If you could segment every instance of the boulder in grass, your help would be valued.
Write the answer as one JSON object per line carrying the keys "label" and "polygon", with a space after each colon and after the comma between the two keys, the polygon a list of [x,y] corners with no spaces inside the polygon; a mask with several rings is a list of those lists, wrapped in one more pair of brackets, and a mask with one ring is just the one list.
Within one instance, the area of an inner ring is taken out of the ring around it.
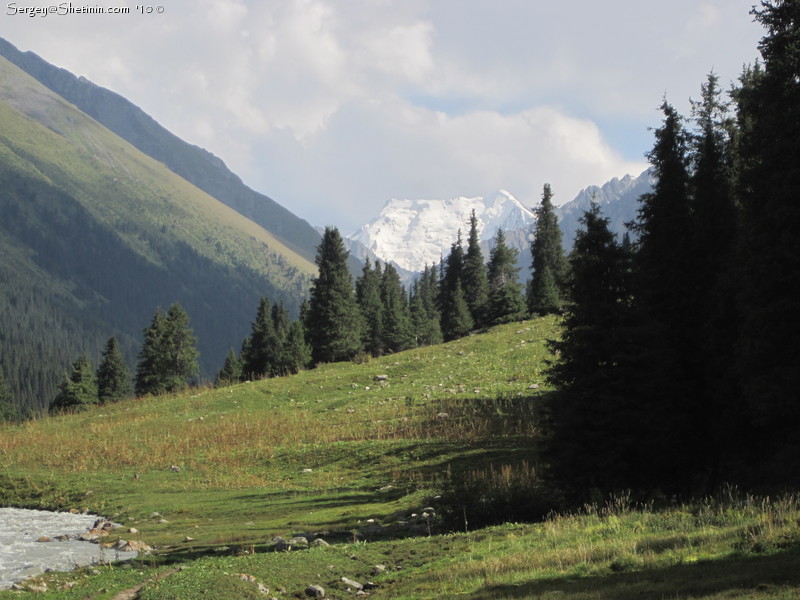
{"label": "boulder in grass", "polygon": [[306,596],[313,598],[325,598],[325,589],[318,585],[309,585],[305,590]]}

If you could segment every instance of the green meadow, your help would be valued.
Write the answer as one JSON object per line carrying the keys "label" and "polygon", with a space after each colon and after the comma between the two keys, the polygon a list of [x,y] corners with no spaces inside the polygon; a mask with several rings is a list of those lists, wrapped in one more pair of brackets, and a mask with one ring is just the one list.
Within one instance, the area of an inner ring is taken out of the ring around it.
{"label": "green meadow", "polygon": [[[482,502],[511,489],[519,497],[519,481],[537,484],[540,412],[548,391],[545,374],[549,340],[559,335],[554,317],[501,326],[449,343],[355,363],[325,365],[297,375],[175,395],[138,399],[0,429],[0,504],[34,508],[88,510],[123,524],[107,540],[139,539],[155,549],[137,560],[39,576],[25,586],[48,585],[42,597],[72,599],[300,598],[311,583],[322,586],[330,598],[350,598],[356,591],[341,578],[376,584],[364,592],[375,598],[464,598],[468,599],[531,598],[800,598],[800,512],[797,495],[761,499],[731,489],[691,502],[638,505],[624,496],[574,510],[554,510],[536,522],[508,523],[504,512],[488,516],[498,524],[475,529]],[[299,534],[321,537],[331,545],[274,552],[274,536],[288,539]],[[453,483],[467,479],[475,496],[457,510]],[[0,598],[15,597],[21,592],[3,591]]]}

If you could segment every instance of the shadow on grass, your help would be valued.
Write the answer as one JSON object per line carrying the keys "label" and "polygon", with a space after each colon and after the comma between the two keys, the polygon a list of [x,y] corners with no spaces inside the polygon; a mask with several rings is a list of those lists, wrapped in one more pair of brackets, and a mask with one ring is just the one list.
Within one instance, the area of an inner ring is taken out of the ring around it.
{"label": "shadow on grass", "polygon": [[[701,598],[800,598],[800,545],[783,551],[767,555],[736,556],[715,560],[621,573],[548,579],[515,585],[490,585],[471,595],[458,594],[459,600],[482,600],[550,598],[568,598],[572,600],[621,600]],[[441,596],[443,600],[455,596]]]}

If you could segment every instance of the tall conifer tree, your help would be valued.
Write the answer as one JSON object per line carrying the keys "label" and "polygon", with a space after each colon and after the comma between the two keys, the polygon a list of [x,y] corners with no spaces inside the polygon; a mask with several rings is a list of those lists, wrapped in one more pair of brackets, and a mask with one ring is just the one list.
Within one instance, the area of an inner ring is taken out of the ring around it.
{"label": "tall conifer tree", "polygon": [[356,300],[352,280],[347,267],[348,255],[338,229],[327,226],[317,252],[316,263],[319,269],[319,273],[312,283],[305,326],[307,335],[312,349],[313,362],[320,363],[333,362],[351,359],[363,350],[362,338],[363,322]]}
{"label": "tall conifer tree", "polygon": [[447,258],[440,284],[439,300],[441,309],[441,325],[444,341],[452,340],[467,334],[474,326],[463,288],[464,253],[462,243],[460,229],[457,238],[451,246],[451,250]]}
{"label": "tall conifer tree", "polygon": [[102,355],[97,371],[96,379],[98,391],[98,399],[101,404],[119,401],[132,395],[131,374],[119,347],[116,337],[112,337],[108,341]]}
{"label": "tall conifer tree", "polygon": [[381,298],[381,283],[382,277],[380,263],[376,259],[374,270],[370,260],[367,256],[361,275],[356,281],[356,299],[364,322],[363,343],[365,350],[373,356],[381,356],[385,351],[384,345],[383,304]]}
{"label": "tall conifer tree", "polygon": [[800,2],[796,0],[763,0],[754,11],[755,17],[767,30],[759,46],[764,67],[750,69],[737,96],[742,137],[742,156],[740,190],[744,215],[742,253],[743,278],[741,288],[743,315],[739,368],[748,410],[751,468],[754,476],[781,481],[800,480],[800,402],[796,397],[800,384],[800,354],[797,350],[800,330],[796,316],[800,311],[800,257],[798,238],[800,227],[800,164],[797,159],[800,152]]}
{"label": "tall conifer tree", "polygon": [[277,358],[278,344],[278,339],[272,314],[272,307],[267,297],[261,297],[255,319],[251,326],[251,334],[243,343],[241,354],[241,363],[242,375],[246,378],[258,378],[272,375]]}
{"label": "tall conifer tree", "polygon": [[59,387],[59,391],[50,406],[50,413],[55,414],[61,412],[72,412],[81,410],[98,402],[97,387],[94,374],[90,360],[86,355],[81,355],[72,364],[71,374],[65,376]]}
{"label": "tall conifer tree", "polygon": [[536,211],[536,222],[533,240],[531,244],[532,270],[532,277],[529,282],[527,294],[527,305],[530,314],[550,314],[560,312],[563,303],[562,292],[566,282],[568,264],[563,247],[562,236],[552,202],[553,193],[549,184],[545,184],[540,204]]}
{"label": "tall conifer tree", "polygon": [[585,501],[593,490],[605,493],[633,488],[646,489],[654,484],[653,473],[648,464],[653,451],[648,426],[656,416],[645,403],[636,398],[630,386],[638,367],[632,348],[633,320],[631,308],[630,271],[626,253],[617,243],[597,205],[593,203],[581,220],[582,228],[577,232],[571,257],[570,302],[567,306],[561,339],[553,344],[559,356],[547,375],[558,391],[551,403],[545,452],[550,479],[574,499]]}
{"label": "tall conifer tree", "polygon": [[477,217],[473,209],[470,218],[470,227],[467,248],[464,260],[462,283],[472,319],[476,326],[483,326],[485,322],[485,311],[488,298],[488,287],[487,270],[480,245]]}
{"label": "tall conifer tree", "polygon": [[489,290],[486,316],[488,324],[498,324],[522,319],[526,311],[525,303],[522,294],[522,287],[518,280],[518,269],[516,265],[518,250],[508,247],[505,241],[505,235],[502,229],[498,229],[490,254],[490,260],[488,266],[488,280]]}
{"label": "tall conifer tree", "polygon": [[397,352],[410,348],[412,344],[412,336],[410,315],[406,292],[403,288],[397,270],[388,262],[384,267],[381,283],[381,298],[383,306],[383,336],[384,348],[390,352]]}
{"label": "tall conifer tree", "polygon": [[681,117],[665,99],[661,106],[664,116],[663,125],[656,130],[654,147],[648,155],[656,181],[652,192],[643,196],[634,229],[639,235],[634,264],[636,307],[640,314],[642,327],[639,336],[640,354],[648,357],[640,380],[644,386],[639,392],[641,398],[652,405],[653,414],[662,413],[659,429],[653,433],[653,439],[659,439],[663,448],[651,457],[653,473],[659,472],[660,482],[674,490],[688,491],[695,483],[702,461],[698,461],[698,440],[707,433],[703,428],[704,397],[700,391],[702,364],[699,352],[699,341],[692,315],[697,309],[697,291],[693,245],[693,229],[688,162],[688,137]]}
{"label": "tall conifer tree", "polygon": [[157,310],[149,327],[144,330],[144,342],[139,355],[135,379],[135,392],[137,396],[151,394],[155,395],[177,391],[187,386],[190,379],[198,374],[196,339],[189,324],[189,317],[180,304],[174,302],[164,314],[161,308]]}

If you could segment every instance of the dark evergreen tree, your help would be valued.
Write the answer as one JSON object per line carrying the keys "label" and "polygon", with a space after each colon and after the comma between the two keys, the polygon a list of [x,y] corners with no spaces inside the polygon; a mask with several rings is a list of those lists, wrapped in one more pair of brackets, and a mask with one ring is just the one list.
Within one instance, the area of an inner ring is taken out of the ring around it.
{"label": "dark evergreen tree", "polygon": [[441,326],[444,340],[449,341],[465,335],[472,329],[474,325],[465,296],[462,283],[464,264],[464,255],[460,230],[457,239],[451,246],[451,250],[447,258],[440,284],[439,299],[441,314]]}
{"label": "dark evergreen tree", "polygon": [[530,314],[550,314],[560,312],[563,303],[562,292],[566,283],[568,265],[563,246],[561,232],[552,202],[553,193],[549,184],[545,184],[540,205],[536,210],[536,223],[531,248],[532,264],[531,262],[532,275],[527,292],[527,304]]}
{"label": "dark evergreen tree", "polygon": [[364,324],[364,334],[363,341],[364,349],[373,356],[379,356],[384,353],[383,308],[383,303],[381,299],[381,283],[382,277],[380,264],[376,259],[374,269],[372,268],[370,259],[367,258],[360,277],[356,280],[356,299],[359,306]]}
{"label": "dark evergreen tree", "polygon": [[19,420],[19,411],[16,405],[11,391],[4,377],[0,374],[0,423],[9,422],[14,422]]}
{"label": "dark evergreen tree", "polygon": [[466,254],[464,260],[462,279],[462,283],[472,319],[476,326],[482,326],[486,324],[485,311],[488,298],[488,287],[487,270],[482,253],[477,226],[478,222],[473,209],[470,218],[470,227]]}
{"label": "dark evergreen tree", "polygon": [[227,354],[223,366],[217,374],[215,380],[215,384],[217,387],[239,383],[242,378],[242,364],[234,349],[232,347]]}
{"label": "dark evergreen tree", "polygon": [[111,337],[108,341],[102,355],[97,371],[96,378],[99,403],[104,404],[115,402],[130,397],[133,391],[131,381],[131,374],[122,354],[116,337]]}
{"label": "dark evergreen tree", "polygon": [[505,241],[505,235],[502,229],[499,229],[493,242],[488,267],[488,280],[489,290],[486,314],[486,322],[493,325],[523,319],[526,314],[526,308],[522,293],[522,287],[518,279],[518,269],[516,265],[518,250],[508,247]]}
{"label": "dark evergreen tree", "polygon": [[738,209],[733,190],[733,127],[727,103],[722,100],[717,76],[711,72],[701,88],[701,100],[692,103],[696,132],[691,138],[692,175],[690,181],[693,198],[693,241],[692,272],[697,298],[695,310],[685,316],[698,336],[698,360],[703,367],[698,372],[697,395],[702,398],[696,416],[699,428],[704,433],[698,441],[698,462],[706,465],[706,490],[711,492],[719,480],[722,463],[730,464],[737,452],[745,429],[736,374],[736,354],[739,318],[737,295],[739,286],[735,272],[737,267]]}
{"label": "dark evergreen tree", "polygon": [[410,348],[412,343],[411,318],[406,293],[402,286],[397,270],[388,262],[384,267],[383,275],[381,281],[381,298],[383,309],[383,346],[389,352],[398,352]]}
{"label": "dark evergreen tree", "polygon": [[198,370],[196,340],[191,330],[187,313],[178,303],[173,303],[165,314],[158,308],[149,327],[144,330],[144,341],[139,357],[135,380],[135,394],[141,396],[149,394],[156,395],[173,392],[185,388],[190,379],[196,375]]}
{"label": "dark evergreen tree", "polygon": [[260,300],[255,319],[251,326],[251,334],[243,343],[240,358],[243,377],[251,379],[270,376],[273,374],[279,351],[279,339],[275,329],[275,321],[273,317],[271,304],[268,298],[264,297]]}
{"label": "dark evergreen tree", "polygon": [[558,358],[548,371],[548,377],[558,390],[550,402],[544,454],[550,479],[573,500],[586,501],[592,492],[607,493],[618,490],[651,488],[656,480],[650,464],[654,451],[649,429],[659,417],[634,391],[639,359],[632,353],[634,332],[630,290],[630,270],[626,253],[616,242],[598,206],[594,203],[581,219],[582,228],[577,232],[571,259],[571,276],[568,290],[570,301],[566,308],[562,338],[553,343]]}
{"label": "dark evergreen tree", "polygon": [[696,264],[693,245],[693,230],[688,167],[688,139],[681,117],[665,100],[661,107],[664,114],[663,126],[656,130],[654,147],[648,155],[656,181],[652,192],[643,196],[634,229],[638,236],[634,265],[636,307],[640,314],[639,353],[647,358],[641,380],[644,387],[638,391],[641,398],[665,411],[658,433],[663,448],[652,456],[651,470],[667,488],[677,491],[688,491],[697,486],[705,468],[700,457],[699,440],[706,434],[702,417],[707,399],[701,393],[702,358],[699,351],[700,342],[693,316],[698,307]]}
{"label": "dark evergreen tree", "polygon": [[800,385],[800,354],[797,349],[800,332],[797,316],[800,300],[800,254],[798,240],[800,228],[800,164],[796,158],[800,152],[800,2],[796,0],[765,0],[752,12],[767,31],[759,46],[764,68],[752,68],[745,75],[737,95],[739,124],[742,130],[740,192],[743,207],[741,300],[742,304],[742,325],[738,366],[748,409],[748,448],[753,476],[774,482],[800,481],[800,403],[796,397]]}
{"label": "dark evergreen tree", "polygon": [[312,350],[312,358],[315,363],[333,362],[351,359],[363,351],[362,336],[363,322],[355,297],[352,280],[347,267],[347,259],[349,254],[345,249],[340,233],[336,228],[326,227],[315,259],[319,269],[318,276],[313,280],[305,326]]}
{"label": "dark evergreen tree", "polygon": [[308,367],[311,361],[311,348],[307,343],[303,323],[299,319],[291,323],[285,342],[282,348],[280,363],[282,374],[296,374],[301,370]]}
{"label": "dark evergreen tree", "polygon": [[71,373],[65,376],[60,385],[58,393],[50,405],[50,413],[55,414],[63,412],[77,412],[97,403],[98,399],[98,392],[94,374],[90,360],[86,355],[82,355],[73,362]]}
{"label": "dark evergreen tree", "polygon": [[410,307],[413,334],[417,346],[426,346],[441,343],[443,339],[440,322],[440,315],[437,307],[436,292],[438,285],[438,277],[434,266],[425,265],[424,271],[414,283],[412,291]]}

